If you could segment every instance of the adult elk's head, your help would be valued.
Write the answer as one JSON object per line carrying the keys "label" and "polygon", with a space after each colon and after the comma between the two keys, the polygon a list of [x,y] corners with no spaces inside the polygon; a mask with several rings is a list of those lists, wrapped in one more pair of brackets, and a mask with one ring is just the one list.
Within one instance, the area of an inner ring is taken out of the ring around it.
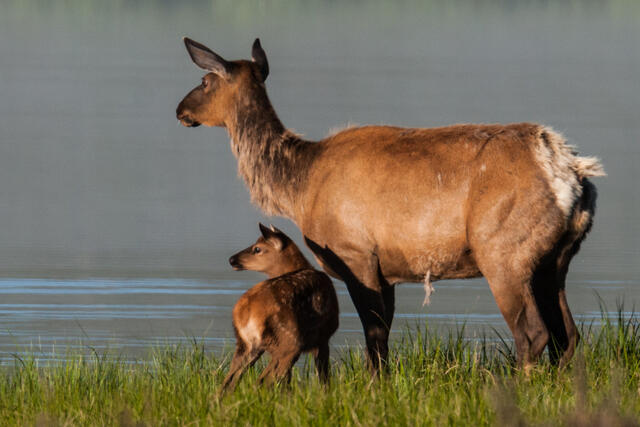
{"label": "adult elk's head", "polygon": [[267,97],[264,84],[269,72],[269,67],[265,52],[262,48],[259,39],[254,40],[252,51],[252,60],[227,61],[204,45],[185,37],[184,42],[187,50],[191,58],[196,65],[208,72],[202,79],[201,83],[187,94],[177,107],[176,116],[184,126],[195,127],[201,124],[208,126],[229,126],[229,122],[234,119],[240,108],[250,108],[256,101]]}

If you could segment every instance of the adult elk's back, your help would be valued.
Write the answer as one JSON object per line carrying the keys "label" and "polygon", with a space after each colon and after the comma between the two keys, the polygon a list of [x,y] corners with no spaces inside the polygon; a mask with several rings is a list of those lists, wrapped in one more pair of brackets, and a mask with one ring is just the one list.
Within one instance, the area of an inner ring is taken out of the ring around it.
{"label": "adult elk's back", "polygon": [[247,185],[253,201],[267,214],[285,216],[296,223],[324,270],[345,282],[363,325],[369,359],[374,369],[386,359],[388,336],[394,312],[394,287],[396,283],[485,276],[514,338],[519,362],[526,366],[536,361],[548,343],[552,362],[564,363],[572,356],[579,336],[565,296],[565,280],[569,264],[592,224],[597,190],[587,177],[605,175],[598,159],[578,156],[559,134],[548,128],[534,123],[462,125],[425,129],[373,126],[347,129],[318,142],[307,141],[288,131],[278,118],[268,98],[264,83],[269,71],[266,55],[257,39],[252,48],[252,60],[227,61],[204,46],[187,38],[183,39],[193,62],[208,72],[177,108],[177,118],[186,126],[223,126],[228,130],[239,173]]}

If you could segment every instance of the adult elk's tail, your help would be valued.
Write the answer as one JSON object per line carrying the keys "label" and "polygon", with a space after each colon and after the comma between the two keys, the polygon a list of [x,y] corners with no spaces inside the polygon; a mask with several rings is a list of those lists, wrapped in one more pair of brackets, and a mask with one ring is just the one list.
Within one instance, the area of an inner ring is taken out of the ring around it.
{"label": "adult elk's tail", "polygon": [[585,157],[575,156],[574,159],[573,168],[577,174],[581,179],[591,177],[599,177],[606,176],[604,169],[598,158],[594,157]]}
{"label": "adult elk's tail", "polygon": [[577,245],[582,241],[591,228],[595,211],[597,195],[596,187],[586,178],[606,176],[604,169],[598,158],[594,157],[586,157],[574,156],[573,168],[579,179],[582,189],[580,198],[576,200],[569,225],[570,229],[575,236]]}

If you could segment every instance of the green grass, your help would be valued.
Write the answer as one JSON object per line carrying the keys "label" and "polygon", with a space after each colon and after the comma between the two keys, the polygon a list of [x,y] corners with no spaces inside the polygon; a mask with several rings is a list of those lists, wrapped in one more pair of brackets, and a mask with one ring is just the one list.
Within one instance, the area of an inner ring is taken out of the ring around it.
{"label": "green grass", "polygon": [[542,424],[589,425],[634,425],[640,418],[640,326],[635,318],[625,317],[621,308],[618,320],[604,317],[602,326],[582,326],[582,342],[569,369],[557,370],[544,361],[527,376],[513,366],[513,349],[509,343],[496,338],[495,333],[482,340],[463,340],[463,331],[442,335],[421,327],[405,331],[393,344],[388,374],[372,380],[365,366],[360,348],[333,355],[331,385],[326,389],[316,380],[312,364],[308,360],[295,370],[290,386],[257,387],[256,380],[260,367],[247,374],[234,393],[219,397],[219,387],[228,365],[229,353],[220,358],[206,352],[196,341],[190,346],[155,349],[149,363],[131,364],[105,355],[69,355],[67,361],[54,365],[39,367],[35,358],[16,358],[14,366],[4,368],[0,376],[0,419],[3,425],[262,425],[538,425]]}

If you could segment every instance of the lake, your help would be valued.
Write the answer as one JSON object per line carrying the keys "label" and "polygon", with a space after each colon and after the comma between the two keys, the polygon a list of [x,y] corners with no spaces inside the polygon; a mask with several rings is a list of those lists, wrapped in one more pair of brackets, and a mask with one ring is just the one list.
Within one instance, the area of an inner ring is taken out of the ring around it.
{"label": "lake", "polygon": [[[214,352],[233,345],[230,311],[240,294],[262,278],[256,273],[230,271],[228,257],[258,238],[257,221],[275,224],[302,245],[300,231],[283,218],[266,218],[250,204],[248,193],[239,179],[225,130],[181,127],[174,113],[180,99],[199,82],[202,73],[189,59],[180,38],[186,35],[206,44],[228,59],[248,58],[254,37],[260,37],[271,66],[266,88],[284,124],[314,140],[350,123],[428,127],[467,122],[541,122],[556,128],[585,155],[600,156],[609,177],[594,179],[599,195],[595,226],[571,266],[568,282],[568,300],[579,321],[590,322],[600,319],[598,294],[612,312],[623,299],[628,313],[640,299],[640,77],[640,4],[631,0],[558,2],[538,1],[457,1],[343,2],[265,1],[129,2],[8,0],[0,14],[0,290],[0,359],[7,364],[16,353],[31,352],[43,360],[56,360],[71,348],[111,351],[131,360],[143,359],[152,345],[198,340]],[[402,284],[398,289],[394,331],[426,322],[442,332],[465,326],[470,337],[506,328],[484,279],[436,282],[431,305],[424,307],[422,284]],[[331,343],[338,347],[362,344],[361,326],[343,283],[336,282],[341,304],[341,327]]]}

